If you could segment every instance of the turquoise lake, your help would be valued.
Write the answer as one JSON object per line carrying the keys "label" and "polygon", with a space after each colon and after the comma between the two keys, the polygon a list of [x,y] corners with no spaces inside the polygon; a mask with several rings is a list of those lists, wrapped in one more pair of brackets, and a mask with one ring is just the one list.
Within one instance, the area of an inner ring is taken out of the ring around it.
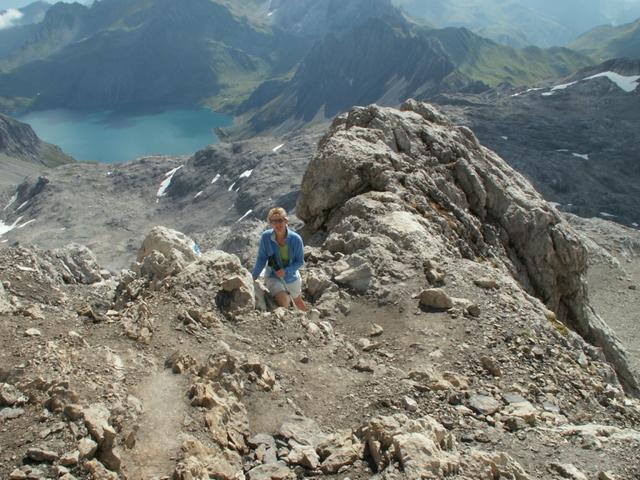
{"label": "turquoise lake", "polygon": [[176,110],[147,114],[116,114],[109,112],[86,113],[66,110],[52,110],[32,112],[19,117],[20,121],[30,124],[36,133],[42,140],[59,146],[68,154],[79,160],[113,163],[130,161],[142,156],[159,154],[168,155],[190,154],[218,141],[212,129],[232,125],[234,118],[204,109],[197,110]]}

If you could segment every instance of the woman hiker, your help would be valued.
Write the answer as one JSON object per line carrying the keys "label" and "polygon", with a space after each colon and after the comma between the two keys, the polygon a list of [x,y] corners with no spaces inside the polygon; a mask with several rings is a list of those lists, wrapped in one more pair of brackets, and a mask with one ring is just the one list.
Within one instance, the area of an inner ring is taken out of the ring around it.
{"label": "woman hiker", "polygon": [[286,211],[281,207],[273,208],[268,212],[267,220],[271,227],[261,235],[257,259],[252,274],[254,280],[258,278],[265,267],[265,281],[267,289],[274,297],[278,305],[287,308],[291,299],[299,310],[305,311],[306,307],[302,295],[302,282],[298,269],[304,265],[304,245],[301,237],[288,227],[288,219]]}

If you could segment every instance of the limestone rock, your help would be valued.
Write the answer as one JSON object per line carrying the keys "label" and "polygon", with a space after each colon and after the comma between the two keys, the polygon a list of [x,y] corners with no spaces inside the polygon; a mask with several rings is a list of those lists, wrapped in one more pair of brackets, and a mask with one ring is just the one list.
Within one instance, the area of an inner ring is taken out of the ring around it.
{"label": "limestone rock", "polygon": [[315,446],[325,438],[326,434],[323,433],[315,421],[309,418],[297,415],[287,417],[278,430],[278,435],[279,435],[287,439],[291,439],[301,445]]}
{"label": "limestone rock", "polygon": [[421,292],[419,299],[420,304],[422,307],[440,309],[449,309],[453,307],[453,300],[446,292],[441,289],[429,289]]}
{"label": "limestone rock", "polygon": [[564,478],[575,480],[588,480],[587,476],[578,470],[574,465],[570,464],[564,464],[552,463],[549,465],[549,469],[558,473]]}
{"label": "limestone rock", "polygon": [[[399,110],[377,106],[355,107],[349,112],[336,118],[322,140],[303,177],[297,211],[310,235],[323,231],[326,236],[324,247],[334,254],[357,255],[380,277],[391,272],[399,277],[422,274],[428,260],[454,254],[466,259],[493,258],[530,294],[542,300],[557,317],[595,345],[603,349],[608,360],[614,363],[618,376],[629,392],[640,392],[638,383],[630,369],[619,340],[590,307],[584,277],[587,266],[587,250],[577,233],[526,181],[493,152],[482,147],[469,128],[455,126],[429,105],[409,99]],[[412,270],[401,261],[410,257],[418,264]],[[411,148],[399,148],[396,133],[399,129],[403,131],[401,143]],[[445,300],[440,308],[450,308]]]}
{"label": "limestone rock", "polygon": [[28,399],[25,395],[12,385],[7,383],[0,383],[0,406],[7,406],[22,405],[26,403]]}
{"label": "limestone rock", "polygon": [[63,265],[65,269],[70,275],[69,279],[82,284],[92,284],[103,280],[100,267],[96,257],[90,249],[83,245],[73,243],[63,248],[54,250],[53,255],[57,257]]}
{"label": "limestone rock", "polygon": [[502,404],[496,400],[492,397],[485,395],[472,395],[469,399],[469,407],[476,412],[485,415],[489,415],[493,414],[497,412],[502,408]]}
{"label": "limestone rock", "polygon": [[170,275],[174,275],[183,270],[189,264],[197,260],[197,256],[194,250],[194,242],[185,235],[180,232],[161,226],[155,226],[146,237],[137,255],[137,262],[141,264],[140,270],[141,274],[150,277],[155,281],[159,281]]}
{"label": "limestone rock", "polygon": [[99,446],[101,445],[104,440],[104,429],[109,426],[109,421],[110,413],[107,407],[103,404],[95,404],[90,407],[83,410],[83,416],[85,425]]}
{"label": "limestone rock", "polygon": [[118,474],[109,470],[101,463],[98,460],[94,459],[84,463],[84,468],[91,473],[94,480],[118,480]]}
{"label": "limestone rock", "polygon": [[26,453],[27,458],[36,462],[54,462],[59,459],[59,455],[55,452],[50,450],[46,450],[41,448],[33,447],[35,448],[29,448]]}
{"label": "limestone rock", "polygon": [[297,476],[292,470],[290,470],[284,462],[278,462],[276,463],[271,463],[257,466],[248,472],[248,480],[296,480]]}

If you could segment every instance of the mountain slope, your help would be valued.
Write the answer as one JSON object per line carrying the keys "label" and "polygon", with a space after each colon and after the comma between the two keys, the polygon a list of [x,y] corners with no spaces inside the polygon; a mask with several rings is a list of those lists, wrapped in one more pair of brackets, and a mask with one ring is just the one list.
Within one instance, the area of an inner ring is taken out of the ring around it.
{"label": "mountain slope", "polygon": [[603,26],[597,27],[582,35],[570,44],[570,48],[586,54],[599,61],[603,61],[608,59],[625,57],[635,59],[640,58],[640,17],[638,20],[621,26]]}
{"label": "mountain slope", "polygon": [[547,82],[534,89],[491,93],[475,96],[445,95],[437,99],[459,123],[468,125],[475,131],[482,142],[497,152],[516,169],[527,176],[547,200],[560,204],[559,208],[586,217],[605,216],[630,226],[640,224],[640,170],[638,166],[639,139],[635,132],[640,121],[640,61],[612,60],[552,83]]}
{"label": "mountain slope", "polygon": [[396,19],[373,19],[341,36],[329,36],[306,55],[291,80],[266,83],[256,90],[240,109],[251,117],[248,123],[255,132],[288,121],[297,122],[328,118],[355,104],[379,103],[385,105],[395,105],[409,97],[428,98],[442,91],[481,91],[505,82],[515,85],[527,84],[547,78],[567,74],[590,63],[587,58],[565,49],[542,50],[532,47],[521,50],[511,49],[482,38],[464,29],[436,29],[420,28]]}
{"label": "mountain slope", "polygon": [[59,147],[42,141],[38,138],[29,125],[25,124],[0,113],[0,185],[15,185],[23,181],[24,177],[40,172],[45,169],[75,161],[72,157],[65,154]]}
{"label": "mountain slope", "polygon": [[[193,240],[180,232],[157,226],[130,245],[131,268],[116,275],[102,269],[90,250],[78,244],[47,251],[28,245],[0,249],[0,397],[3,426],[0,430],[0,475],[4,478],[54,478],[62,472],[75,478],[270,479],[379,479],[413,480],[496,479],[597,478],[636,479],[640,474],[640,404],[622,364],[607,361],[621,344],[591,310],[584,279],[588,250],[577,232],[496,154],[481,146],[469,128],[455,127],[430,105],[408,102],[399,110],[370,106],[356,108],[338,117],[321,141],[302,181],[297,213],[305,219],[305,293],[309,313],[273,307],[259,280],[255,284],[249,272],[264,221],[244,221],[230,224],[229,235],[211,223],[208,232],[241,253],[241,257],[206,244],[197,256]],[[192,173],[219,168],[224,152],[218,149],[192,159]],[[122,164],[112,182],[136,192]],[[220,213],[221,209],[200,203],[199,210]],[[60,193],[48,184],[37,195]],[[109,237],[96,245],[121,247]],[[226,149],[241,160],[240,146]],[[573,333],[560,320],[582,328]]]}
{"label": "mountain slope", "polygon": [[579,0],[565,0],[561,2],[550,0],[512,0],[508,1],[488,0],[440,0],[427,2],[420,0],[393,0],[394,4],[402,8],[415,17],[427,19],[439,27],[454,26],[464,26],[482,35],[504,44],[517,47],[536,45],[541,47],[564,46],[589,29],[602,24],[617,24],[626,23],[640,16],[640,3],[623,0],[610,0],[606,2],[586,2]]}
{"label": "mountain slope", "polygon": [[32,108],[147,108],[156,105],[193,105],[224,92],[235,101],[267,76],[285,72],[295,64],[307,47],[304,40],[293,41],[290,36],[281,32],[258,28],[242,18],[236,18],[226,7],[208,0],[190,0],[178,3],[166,0],[138,1],[107,0],[95,3],[91,9],[78,5],[58,4],[51,9],[38,31],[22,49],[5,62],[5,73],[0,76],[0,89],[4,97],[29,99]]}

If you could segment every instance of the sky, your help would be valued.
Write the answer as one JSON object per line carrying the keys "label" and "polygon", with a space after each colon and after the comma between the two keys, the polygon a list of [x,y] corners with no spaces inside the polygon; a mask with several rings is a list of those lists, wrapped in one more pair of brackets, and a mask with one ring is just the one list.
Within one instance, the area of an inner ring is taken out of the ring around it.
{"label": "sky", "polygon": [[[0,11],[9,9],[10,8],[20,8],[34,2],[36,0],[0,0]],[[65,1],[65,3],[73,3],[74,1],[78,1],[78,3],[90,3],[86,0],[43,0],[49,3],[57,3],[57,1]]]}

